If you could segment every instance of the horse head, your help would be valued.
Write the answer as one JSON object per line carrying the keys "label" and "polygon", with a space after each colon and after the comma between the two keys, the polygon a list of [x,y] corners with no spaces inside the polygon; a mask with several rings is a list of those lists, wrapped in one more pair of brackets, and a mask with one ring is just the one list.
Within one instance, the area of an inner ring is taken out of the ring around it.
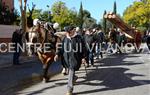
{"label": "horse head", "polygon": [[36,26],[32,27],[31,28],[27,30],[28,31],[24,33],[22,40],[23,44],[24,42],[26,46],[26,52],[28,56],[32,56],[35,52],[36,53],[37,50],[34,49],[36,48],[34,48],[36,44],[40,44],[38,45],[42,44],[43,41],[44,43],[44,39],[45,33],[44,32],[44,28],[40,26],[41,27],[34,27]]}

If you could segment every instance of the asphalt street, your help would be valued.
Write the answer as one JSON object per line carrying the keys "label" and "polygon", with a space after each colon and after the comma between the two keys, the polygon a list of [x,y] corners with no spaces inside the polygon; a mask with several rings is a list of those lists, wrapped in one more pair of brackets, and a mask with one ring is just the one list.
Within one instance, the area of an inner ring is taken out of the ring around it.
{"label": "asphalt street", "polygon": [[[86,74],[84,66],[81,67],[80,71],[76,72],[76,74],[79,78],[76,83],[74,87],[74,95],[150,95],[150,54],[133,54],[129,53],[131,54],[121,54],[109,55],[105,56],[105,58],[97,60],[95,60],[95,65],[96,66],[87,68],[87,76]],[[50,79],[50,83],[44,83],[40,82],[31,86],[20,91],[15,92],[16,95],[64,95],[66,94],[67,76],[62,76],[64,75],[60,74]]]}

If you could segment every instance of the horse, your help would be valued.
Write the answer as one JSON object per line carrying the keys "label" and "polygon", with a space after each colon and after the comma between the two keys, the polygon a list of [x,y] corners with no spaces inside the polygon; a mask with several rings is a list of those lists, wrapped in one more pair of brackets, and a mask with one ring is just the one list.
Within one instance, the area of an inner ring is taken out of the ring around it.
{"label": "horse", "polygon": [[[53,26],[49,24],[41,25],[39,23],[39,25],[32,27],[29,29],[28,28],[28,32],[25,33],[24,38],[25,38],[24,41],[25,43],[29,43],[29,44],[33,45],[37,43],[41,44],[40,45],[40,47],[35,50],[34,51],[32,47],[31,46],[30,50],[26,50],[29,51],[26,53],[30,56],[34,54],[36,54],[42,63],[43,65],[43,80],[44,82],[48,82],[49,81],[48,72],[49,66],[53,63],[56,50],[57,44],[58,43],[62,40],[61,39],[59,35],[58,37],[56,33],[55,35],[55,31],[57,31],[52,27]],[[45,53],[44,48],[44,44],[47,44],[45,43],[49,43],[48,46],[49,44],[49,48],[48,52],[46,51]],[[28,47],[27,49],[29,49]]]}

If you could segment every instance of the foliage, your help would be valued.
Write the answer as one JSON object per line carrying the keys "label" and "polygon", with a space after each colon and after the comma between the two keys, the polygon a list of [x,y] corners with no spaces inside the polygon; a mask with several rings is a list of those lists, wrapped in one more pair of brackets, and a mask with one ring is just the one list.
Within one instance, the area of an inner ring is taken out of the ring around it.
{"label": "foliage", "polygon": [[148,29],[150,25],[150,18],[149,20],[150,16],[150,0],[143,0],[139,1],[135,1],[132,6],[131,4],[125,11],[123,15],[123,20],[124,18],[125,22],[133,26],[138,27],[146,27],[144,28]]}
{"label": "foliage", "polygon": [[[38,18],[39,19],[41,15],[42,11],[42,9],[35,9],[33,12],[32,17],[33,19],[37,19]],[[28,12],[27,15],[28,17]]]}
{"label": "foliage", "polygon": [[52,18],[49,12],[51,11],[43,11],[40,16],[40,20],[41,18],[44,22],[45,21],[51,22],[51,18]]}
{"label": "foliage", "polygon": [[84,16],[82,15],[84,15],[83,10],[83,6],[81,1],[79,12],[78,15],[78,26],[81,28],[83,28],[84,19],[83,21]]}
{"label": "foliage", "polygon": [[1,0],[0,2],[0,24],[5,24],[10,25],[16,23],[14,24],[18,24],[19,20],[18,22],[19,18],[18,20],[19,17],[19,14],[17,10],[13,9],[10,10],[8,6],[7,5],[6,6],[4,2],[3,4]]}
{"label": "foliage", "polygon": [[[114,2],[113,11],[114,14],[117,14],[117,6],[116,2]],[[114,24],[112,24],[112,28],[116,28]]]}
{"label": "foliage", "polygon": [[113,13],[116,14],[117,14],[117,5],[115,1],[114,4],[114,8]]}
{"label": "foliage", "polygon": [[[59,23],[61,27],[62,28],[69,25],[78,26],[81,28],[86,27],[96,27],[97,23],[96,25],[96,21],[93,17],[92,19],[90,12],[86,10],[83,10],[83,7],[81,2],[79,13],[76,13],[78,12],[74,9],[70,9],[66,6],[64,2],[60,1],[55,2],[52,6],[51,10],[51,14],[49,16],[48,12],[50,11],[43,11],[40,9],[34,9],[32,13],[32,18],[35,19],[37,18],[41,20],[52,22],[54,23],[55,22]],[[31,16],[30,15],[30,11],[27,12],[27,17]]]}
{"label": "foliage", "polygon": [[77,23],[77,12],[74,10],[68,9],[65,4],[64,2],[60,1],[56,2],[55,2],[52,7],[52,10],[51,8],[53,18],[52,19],[53,22],[58,22],[62,28],[68,25],[76,25]]}
{"label": "foliage", "polygon": [[52,21],[54,22],[58,22],[61,26],[62,27],[69,25],[79,26],[82,30],[83,27],[89,28],[90,27],[94,27],[98,24],[96,24],[96,21],[93,17],[92,19],[90,12],[86,10],[83,10],[82,2],[80,6],[79,13],[78,13],[74,10],[68,9],[66,6],[64,2],[59,1],[55,3],[54,3],[52,7],[52,17],[53,15]]}
{"label": "foliage", "polygon": [[96,21],[93,17],[92,19],[90,12],[86,10],[83,10],[83,28],[93,28],[97,26]]}
{"label": "foliage", "polygon": [[103,16],[103,30],[106,34],[107,30],[107,21],[104,17],[105,14],[106,16],[106,11],[105,9]]}
{"label": "foliage", "polygon": [[[106,33],[104,34],[108,34],[109,31],[112,27],[112,23],[108,21],[105,19],[101,19],[100,23],[102,27],[104,32]],[[106,25],[106,26],[105,27],[105,25]],[[107,30],[104,30],[105,29]]]}
{"label": "foliage", "polygon": [[[33,13],[32,14],[32,19],[40,19],[42,21],[51,21],[51,16],[48,16],[49,12],[50,11],[42,11],[42,9],[34,9]],[[29,17],[30,13],[28,11],[27,13],[27,17]]]}
{"label": "foliage", "polygon": [[27,27],[29,27],[29,28],[33,26],[33,20],[32,15],[36,5],[32,3],[32,9],[29,8],[29,4],[28,7],[28,11],[29,9],[28,15],[30,16],[27,16]]}

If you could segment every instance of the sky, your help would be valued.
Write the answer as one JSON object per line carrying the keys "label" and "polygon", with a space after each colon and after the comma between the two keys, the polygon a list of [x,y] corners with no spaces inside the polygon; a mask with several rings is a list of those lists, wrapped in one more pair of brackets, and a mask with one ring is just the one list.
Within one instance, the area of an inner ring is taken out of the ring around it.
{"label": "sky", "polygon": [[[118,13],[122,16],[124,11],[126,8],[127,7],[132,4],[133,4],[134,0],[29,0],[27,1],[27,5],[28,3],[31,9],[32,5],[32,1],[35,5],[36,3],[36,9],[50,10],[51,6],[55,3],[54,2],[58,1],[62,1],[65,2],[67,7],[71,9],[75,9],[75,10],[79,11],[81,1],[83,5],[83,9],[84,9],[88,10],[91,14],[91,16],[97,20],[99,23],[100,19],[102,19],[104,11],[104,10],[108,11],[106,12],[113,11],[113,5],[115,1],[116,1],[117,5],[117,13]],[[19,7],[18,0],[14,0],[15,2],[15,8],[19,11],[20,11]],[[49,9],[47,6],[48,4],[50,7]]]}

